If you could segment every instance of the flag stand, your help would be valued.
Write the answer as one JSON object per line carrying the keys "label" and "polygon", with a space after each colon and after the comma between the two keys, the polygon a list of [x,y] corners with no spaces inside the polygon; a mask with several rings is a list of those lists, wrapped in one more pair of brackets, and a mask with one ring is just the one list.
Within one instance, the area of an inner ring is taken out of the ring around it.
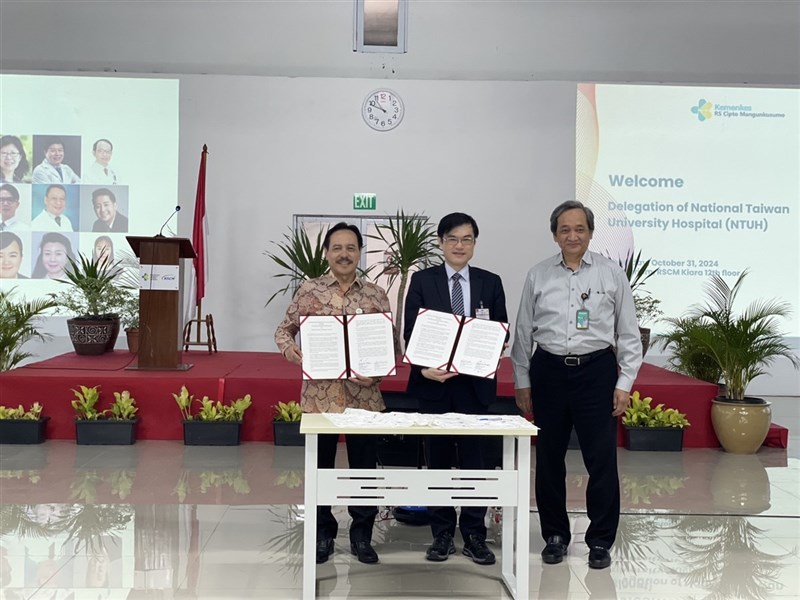
{"label": "flag stand", "polygon": [[[196,307],[196,318],[190,320],[185,324],[183,333],[184,345],[184,351],[188,351],[190,346],[207,346],[209,354],[217,352],[217,346],[212,314],[207,314],[203,319],[201,305],[203,301],[198,301]],[[206,327],[206,341],[202,341],[202,326],[204,323]],[[193,324],[196,324],[196,334],[195,341],[192,341],[192,330]]]}

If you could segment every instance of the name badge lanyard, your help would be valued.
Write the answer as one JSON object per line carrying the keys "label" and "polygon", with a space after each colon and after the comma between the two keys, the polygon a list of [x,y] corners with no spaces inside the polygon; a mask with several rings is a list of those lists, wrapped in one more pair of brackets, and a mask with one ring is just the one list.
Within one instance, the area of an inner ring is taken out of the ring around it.
{"label": "name badge lanyard", "polygon": [[581,303],[581,308],[576,311],[576,328],[579,330],[586,330],[589,328],[590,316],[589,310],[585,306],[585,302],[591,295],[591,288],[587,292],[581,293],[580,297]]}

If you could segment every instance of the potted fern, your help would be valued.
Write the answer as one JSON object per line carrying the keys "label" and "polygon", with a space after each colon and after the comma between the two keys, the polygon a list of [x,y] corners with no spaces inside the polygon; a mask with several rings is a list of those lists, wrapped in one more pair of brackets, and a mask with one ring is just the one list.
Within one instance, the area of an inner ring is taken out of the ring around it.
{"label": "potted fern", "polygon": [[99,385],[91,387],[81,385],[79,390],[71,389],[75,397],[71,404],[76,414],[76,443],[80,445],[130,445],[136,442],[136,429],[139,419],[136,415],[138,408],[135,400],[127,390],[113,393],[115,399],[108,409],[99,410],[97,405],[100,397]]}
{"label": "potted fern", "polygon": [[651,397],[642,398],[638,391],[634,391],[631,397],[631,404],[622,417],[622,421],[625,432],[625,446],[628,450],[681,451],[683,442],[683,433],[684,427],[690,426],[685,414],[671,408],[664,408],[664,404],[659,404],[653,407]]}
{"label": "potted fern", "polygon": [[304,446],[305,437],[300,433],[300,423],[302,415],[302,410],[299,404],[294,401],[284,403],[280,402],[274,407],[273,426],[274,444],[277,446]]}
{"label": "potted fern", "polygon": [[186,386],[182,386],[178,394],[172,394],[179,407],[183,419],[184,445],[236,446],[240,444],[241,428],[245,411],[251,406],[252,402],[250,394],[226,404],[219,400],[215,402],[205,395],[202,399],[195,399],[194,395],[190,394]]}

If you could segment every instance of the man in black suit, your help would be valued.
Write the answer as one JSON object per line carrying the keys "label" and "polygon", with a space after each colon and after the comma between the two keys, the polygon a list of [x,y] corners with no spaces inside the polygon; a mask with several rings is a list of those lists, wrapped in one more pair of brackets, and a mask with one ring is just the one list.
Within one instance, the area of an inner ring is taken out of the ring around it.
{"label": "man in black suit", "polygon": [[93,225],[92,232],[128,232],[128,218],[117,210],[117,201],[114,193],[109,188],[97,188],[92,193],[92,202],[95,213],[98,218]]}
{"label": "man in black suit", "polygon": [[[451,213],[440,220],[437,232],[445,260],[444,264],[419,271],[412,275],[406,300],[404,338],[408,344],[420,307],[424,308],[504,322],[508,321],[502,281],[498,275],[470,265],[479,231],[475,219],[463,213]],[[488,407],[496,398],[496,380],[463,375],[432,368],[412,367],[407,392],[420,400],[420,412],[434,414],[453,412],[469,414],[486,414]],[[431,469],[449,469],[452,465],[453,449],[456,444],[459,467],[463,469],[489,469],[487,438],[479,436],[430,436],[425,440],[427,466]],[[463,553],[479,564],[494,564],[495,556],[486,544],[485,507],[462,507],[459,526],[464,542]],[[454,537],[457,520],[455,507],[429,507],[429,513],[434,541],[425,554],[430,561],[444,561],[455,552]]]}

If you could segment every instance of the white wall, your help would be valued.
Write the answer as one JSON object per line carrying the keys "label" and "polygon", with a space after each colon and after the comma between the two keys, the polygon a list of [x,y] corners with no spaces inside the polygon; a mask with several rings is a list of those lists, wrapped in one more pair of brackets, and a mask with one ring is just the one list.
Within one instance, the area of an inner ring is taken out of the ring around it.
{"label": "white wall", "polygon": [[181,80],[181,134],[180,197],[186,210],[180,213],[180,233],[189,237],[200,150],[205,142],[209,148],[206,203],[209,227],[210,282],[204,308],[214,314],[219,345],[226,349],[273,350],[272,335],[288,304],[288,296],[263,307],[267,297],[285,284],[271,278],[277,271],[263,254],[291,226],[293,214],[352,214],[352,194],[371,191],[378,195],[376,215],[393,215],[399,207],[408,212],[422,212],[436,220],[448,212],[463,211],[477,218],[481,231],[474,262],[503,276],[511,314],[515,313],[524,274],[534,262],[555,251],[546,220],[553,205],[574,196],[574,85],[566,83],[501,82],[395,81],[391,86],[405,100],[406,117],[394,132],[376,133],[363,124],[359,111],[364,97],[383,82],[353,79],[183,76]]}

